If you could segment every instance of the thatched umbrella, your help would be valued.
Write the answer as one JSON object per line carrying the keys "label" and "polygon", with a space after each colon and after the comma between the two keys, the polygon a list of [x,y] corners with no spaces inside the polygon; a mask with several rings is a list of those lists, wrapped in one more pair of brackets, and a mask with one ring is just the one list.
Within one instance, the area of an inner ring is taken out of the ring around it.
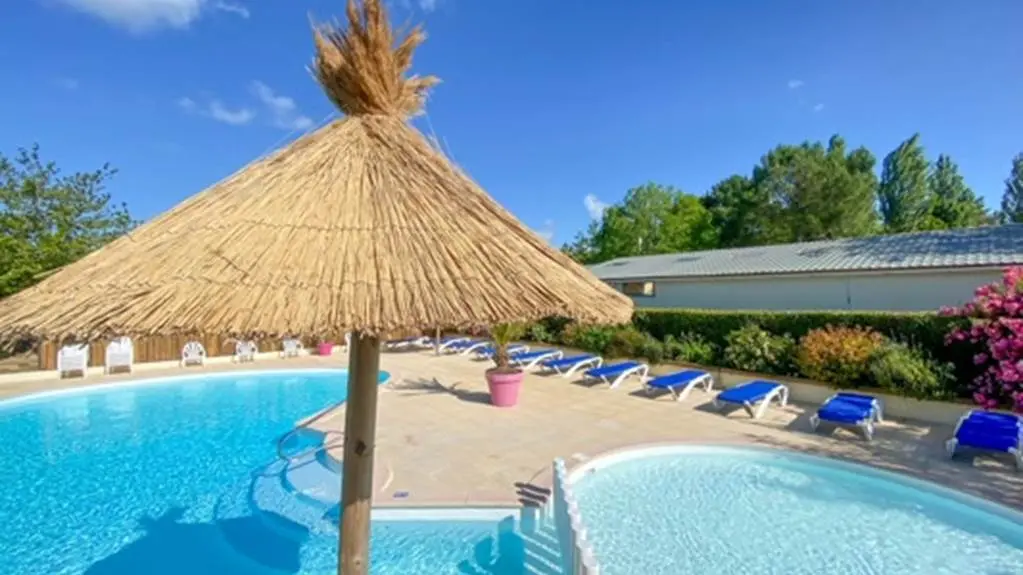
{"label": "thatched umbrella", "polygon": [[368,570],[368,541],[380,342],[388,333],[444,327],[471,327],[561,315],[594,322],[627,322],[632,302],[549,245],[500,206],[406,122],[419,109],[434,78],[406,77],[414,50],[426,37],[419,27],[396,40],[379,0],[365,0],[361,7],[349,0],[346,27],[318,27],[315,32],[316,55],[313,70],[324,90],[345,117],[248,166],[100,250],[46,278],[36,286],[0,302],[0,337],[93,340],[109,337],[210,333],[232,337],[329,336],[352,330],[344,454],[342,544],[339,572],[357,574]]}

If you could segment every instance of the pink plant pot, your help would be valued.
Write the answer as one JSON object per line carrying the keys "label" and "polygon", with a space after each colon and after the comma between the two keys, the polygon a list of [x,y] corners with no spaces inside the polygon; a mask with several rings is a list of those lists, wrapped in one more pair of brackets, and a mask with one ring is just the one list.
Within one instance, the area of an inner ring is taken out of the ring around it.
{"label": "pink plant pot", "polygon": [[519,371],[504,373],[491,370],[485,373],[487,381],[492,405],[499,407],[514,407],[518,402],[519,393],[524,376],[524,372]]}
{"label": "pink plant pot", "polygon": [[323,356],[328,356],[332,355],[333,349],[333,342],[322,342],[317,345],[317,351],[318,355]]}

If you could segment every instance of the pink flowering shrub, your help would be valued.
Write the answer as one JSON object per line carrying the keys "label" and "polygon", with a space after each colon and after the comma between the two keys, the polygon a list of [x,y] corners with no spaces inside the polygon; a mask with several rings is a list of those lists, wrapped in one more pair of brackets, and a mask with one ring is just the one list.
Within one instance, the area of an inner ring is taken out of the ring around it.
{"label": "pink flowering shrub", "polygon": [[971,319],[971,326],[964,328],[957,328],[948,335],[946,344],[954,344],[968,342],[980,346],[972,361],[981,373],[974,379],[972,389],[973,397],[977,404],[987,409],[1009,405],[1015,412],[1023,413],[1023,267],[1015,267],[1005,271],[1002,282],[978,287],[974,299],[960,308],[942,308],[941,314],[961,316]]}

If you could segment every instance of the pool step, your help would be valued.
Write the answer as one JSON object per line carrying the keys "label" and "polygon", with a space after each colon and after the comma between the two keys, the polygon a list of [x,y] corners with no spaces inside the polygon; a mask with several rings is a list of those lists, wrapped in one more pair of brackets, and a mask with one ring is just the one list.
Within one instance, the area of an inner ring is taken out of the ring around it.
{"label": "pool step", "polygon": [[232,551],[250,563],[264,569],[266,574],[325,573],[336,571],[337,543],[337,530],[330,521],[322,519],[323,510],[313,508],[284,490],[279,475],[264,472],[273,470],[267,469],[250,479],[239,483],[221,497],[217,504],[216,521],[222,535]]}
{"label": "pool step", "polygon": [[[293,575],[297,573],[335,573],[337,568],[338,532],[330,517],[337,506],[312,505],[285,489],[281,476],[286,464],[280,462],[268,466],[237,484],[219,499],[215,513],[216,521],[225,542],[225,554],[254,567],[243,571],[255,575]],[[411,518],[403,520],[393,517],[373,520],[372,561],[376,572],[395,575],[432,575],[443,572],[511,574],[564,575],[555,535],[550,524],[527,530],[519,517],[493,523],[494,531],[462,548],[447,548],[441,555],[445,569],[437,570],[436,543],[421,527],[430,521]],[[428,560],[422,570],[412,569],[420,553]],[[441,519],[438,524],[443,532],[446,521]]]}
{"label": "pool step", "polygon": [[338,503],[341,491],[341,476],[339,472],[328,465],[329,457],[320,450],[293,458],[287,461],[281,475],[281,479],[285,488],[312,505],[330,506]]}
{"label": "pool step", "polygon": [[[252,512],[264,518],[272,528],[280,530],[282,534],[302,537],[308,533],[337,537],[336,522],[330,517],[330,510],[337,507],[340,494],[340,477],[331,478],[327,477],[322,479],[336,482],[337,490],[332,498],[328,498],[328,488],[312,481],[319,477],[318,472],[311,471],[297,477],[296,481],[309,481],[299,484],[307,487],[311,493],[299,493],[289,480],[289,471],[293,471],[292,465],[281,461],[270,465],[254,477],[249,493],[249,499]],[[314,463],[306,463],[301,469],[317,465]],[[314,497],[318,493],[322,498]]]}

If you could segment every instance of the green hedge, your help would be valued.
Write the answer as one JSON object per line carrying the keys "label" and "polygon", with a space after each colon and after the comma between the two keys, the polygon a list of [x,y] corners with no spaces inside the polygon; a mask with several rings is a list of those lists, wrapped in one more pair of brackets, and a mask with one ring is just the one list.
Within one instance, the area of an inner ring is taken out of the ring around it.
{"label": "green hedge", "polygon": [[[611,356],[623,354],[623,345],[636,357],[644,357],[656,363],[662,357],[672,358],[687,345],[691,356],[695,344],[708,348],[701,355],[713,355],[717,365],[729,366],[729,359],[721,355],[729,346],[728,335],[752,324],[775,337],[774,343],[791,347],[811,331],[829,326],[866,328],[883,335],[891,341],[902,343],[930,358],[931,366],[947,372],[941,384],[923,391],[899,390],[903,394],[926,398],[969,397],[967,385],[977,374],[972,358],[975,351],[970,345],[945,346],[945,338],[948,333],[968,320],[928,313],[814,311],[810,312],[732,311],[694,309],[640,309],[635,312],[631,325],[615,326],[575,326],[563,318],[548,318],[532,327],[532,339],[566,344]],[[890,354],[884,367],[891,371],[893,361],[906,362],[906,352]],[[778,375],[798,374],[786,363],[766,372]],[[755,355],[765,342],[754,344]],[[887,380],[899,379],[885,372]]]}
{"label": "green hedge", "polygon": [[752,322],[768,332],[780,335],[787,334],[798,340],[810,331],[827,325],[870,328],[894,340],[920,347],[939,359],[954,361],[944,343],[944,338],[954,326],[963,325],[964,319],[940,316],[934,313],[850,312],[835,311],[793,312],[753,311],[727,311],[696,309],[641,309],[634,312],[633,323],[638,329],[662,340],[668,335],[677,336],[682,333],[698,334],[715,345],[724,347],[726,335]]}

